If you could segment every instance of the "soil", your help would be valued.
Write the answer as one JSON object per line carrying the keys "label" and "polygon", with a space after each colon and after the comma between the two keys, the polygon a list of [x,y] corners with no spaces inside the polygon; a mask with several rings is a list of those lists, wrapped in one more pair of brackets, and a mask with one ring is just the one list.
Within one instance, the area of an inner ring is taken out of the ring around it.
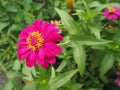
{"label": "soil", "polygon": [[4,73],[0,71],[0,86],[4,86],[6,82],[5,79],[5,74]]}

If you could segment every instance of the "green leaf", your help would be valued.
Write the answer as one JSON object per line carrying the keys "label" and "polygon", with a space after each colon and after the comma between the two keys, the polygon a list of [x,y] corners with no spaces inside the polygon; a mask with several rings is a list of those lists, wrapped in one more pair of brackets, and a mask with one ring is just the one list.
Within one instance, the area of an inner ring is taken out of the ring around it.
{"label": "green leaf", "polygon": [[2,31],[2,29],[3,29],[10,24],[7,22],[0,22],[0,31]]}
{"label": "green leaf", "polygon": [[92,59],[91,64],[91,70],[96,69],[94,68],[100,67],[101,61],[102,57],[103,59],[104,54],[104,50],[94,50],[92,53],[91,58],[92,56],[91,61]]}
{"label": "green leaf", "polygon": [[48,76],[48,70],[43,68],[40,66],[38,66],[38,70],[40,73],[40,75],[39,76],[44,79],[46,79]]}
{"label": "green leaf", "polygon": [[77,63],[79,71],[81,76],[83,76],[85,70],[86,62],[86,54],[84,49],[83,46],[78,46],[80,47],[73,47],[73,55],[76,63]]}
{"label": "green leaf", "polygon": [[55,76],[55,69],[52,67],[51,73],[52,71],[51,76],[51,77],[49,81],[50,83],[51,81]]}
{"label": "green leaf", "polygon": [[92,4],[91,2],[89,6],[92,7],[96,7],[101,6],[101,3],[97,1],[93,1]]}
{"label": "green leaf", "polygon": [[0,90],[3,90],[3,86],[0,85]]}
{"label": "green leaf", "polygon": [[39,10],[45,5],[42,3],[36,3],[32,6],[35,8],[32,8],[32,11]]}
{"label": "green leaf", "polygon": [[32,76],[32,68],[34,67],[30,68],[29,68],[25,65],[22,70],[23,74],[26,75],[25,78],[26,79],[30,81],[32,81],[33,77]]}
{"label": "green leaf", "polygon": [[100,39],[100,30],[97,28],[93,26],[89,26],[91,25],[88,26],[93,34],[99,39]]}
{"label": "green leaf", "polygon": [[14,62],[13,69],[14,70],[18,71],[21,67],[20,61],[18,60],[17,60]]}
{"label": "green leaf", "polygon": [[3,90],[12,90],[13,86],[12,82],[10,80],[8,81],[7,82]]}
{"label": "green leaf", "polygon": [[36,86],[34,82],[30,82],[28,83],[24,86],[23,90],[36,90]]}
{"label": "green leaf", "polygon": [[73,76],[78,70],[73,70],[66,72],[55,77],[49,82],[50,88],[50,90],[52,90],[56,89],[60,87],[70,80]]}
{"label": "green leaf", "polygon": [[70,40],[75,43],[79,45],[95,45],[104,44],[112,42],[113,41],[111,41],[100,39],[95,38],[87,36],[74,35],[70,35]]}
{"label": "green leaf", "polygon": [[89,8],[90,9],[87,4],[84,0],[82,0],[82,2],[85,8],[86,12],[89,12]]}
{"label": "green leaf", "polygon": [[62,70],[67,64],[67,63],[64,59],[59,66],[56,71],[58,72],[62,71]]}
{"label": "green leaf", "polygon": [[83,84],[75,83],[74,85],[73,83],[71,90],[80,90],[82,88]]}
{"label": "green leaf", "polygon": [[7,73],[6,74],[7,78],[9,79],[18,78],[16,77],[21,77],[23,74],[19,72],[13,71],[12,70]]}
{"label": "green leaf", "polygon": [[12,7],[12,5],[8,5],[7,11],[13,12],[17,12],[17,8],[13,5]]}
{"label": "green leaf", "polygon": [[89,90],[104,90],[101,88],[88,88],[90,89],[86,89]]}
{"label": "green leaf", "polygon": [[24,85],[25,84],[20,83],[19,80],[20,79],[22,78],[18,77],[16,78],[12,78],[11,80],[14,86],[15,87],[19,89],[22,89]]}
{"label": "green leaf", "polygon": [[32,67],[31,70],[32,75],[36,77],[37,75],[36,68],[34,67]]}
{"label": "green leaf", "polygon": [[[37,90],[50,90],[49,85],[40,85],[40,88],[37,88]],[[54,88],[54,90],[55,90],[55,89]]]}
{"label": "green leaf", "polygon": [[103,76],[107,71],[111,69],[114,63],[115,59],[113,53],[107,53],[104,57],[101,63],[100,72],[100,76]]}
{"label": "green leaf", "polygon": [[120,46],[120,31],[119,31],[113,36],[113,40],[119,44]]}
{"label": "green leaf", "polygon": [[43,12],[42,11],[37,15],[37,19],[43,19]]}
{"label": "green leaf", "polygon": [[10,26],[8,30],[8,34],[9,36],[12,31],[16,31],[17,29],[17,31],[21,29],[21,26],[18,24],[14,24],[10,25]]}
{"label": "green leaf", "polygon": [[64,24],[67,29],[70,35],[71,34],[81,34],[79,27],[78,27],[76,22],[74,20],[69,14],[64,11],[57,8],[55,8],[55,9],[60,16],[62,20],[63,26]]}

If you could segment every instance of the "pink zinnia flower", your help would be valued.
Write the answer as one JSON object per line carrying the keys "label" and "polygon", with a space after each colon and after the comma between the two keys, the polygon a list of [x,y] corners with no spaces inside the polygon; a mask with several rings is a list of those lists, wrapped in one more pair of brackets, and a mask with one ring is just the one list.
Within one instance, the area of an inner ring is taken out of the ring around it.
{"label": "pink zinnia flower", "polygon": [[117,7],[112,7],[110,8],[109,8],[103,12],[103,15],[108,19],[118,19],[120,16],[120,9]]}
{"label": "pink zinnia flower", "polygon": [[115,81],[115,82],[119,87],[120,85],[120,72],[117,72],[117,77]]}
{"label": "pink zinnia flower", "polygon": [[48,67],[48,63],[50,64],[54,64],[56,63],[56,59],[55,57],[56,55],[61,53],[62,52],[62,48],[56,44],[56,42],[60,42],[62,40],[62,36],[59,33],[59,29],[54,26],[54,25],[47,22],[45,22],[41,20],[35,20],[34,24],[29,25],[28,27],[23,29],[21,33],[19,34],[19,38],[22,38],[17,42],[18,44],[18,49],[17,51],[19,60],[23,60],[26,59],[26,65],[29,67],[36,66],[36,62],[44,68],[47,68]]}

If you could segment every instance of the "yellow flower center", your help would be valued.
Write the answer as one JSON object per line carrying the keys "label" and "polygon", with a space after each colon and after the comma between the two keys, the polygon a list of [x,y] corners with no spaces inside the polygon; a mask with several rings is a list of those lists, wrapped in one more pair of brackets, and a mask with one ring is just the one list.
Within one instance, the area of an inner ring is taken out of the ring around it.
{"label": "yellow flower center", "polygon": [[30,33],[27,38],[26,41],[27,47],[33,51],[38,49],[42,46],[43,46],[44,39],[42,38],[41,33],[37,32],[39,31],[35,31],[31,33]]}
{"label": "yellow flower center", "polygon": [[110,13],[114,13],[116,9],[113,7],[111,8],[109,8],[108,11]]}

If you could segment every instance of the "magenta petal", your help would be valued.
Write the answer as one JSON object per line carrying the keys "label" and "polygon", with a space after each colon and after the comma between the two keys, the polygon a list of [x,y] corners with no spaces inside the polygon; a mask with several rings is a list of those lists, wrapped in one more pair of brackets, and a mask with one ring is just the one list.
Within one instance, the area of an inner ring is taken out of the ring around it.
{"label": "magenta petal", "polygon": [[62,48],[58,46],[54,43],[52,42],[47,42],[49,43],[45,43],[44,47],[45,45],[45,49],[47,57],[55,56],[57,54],[61,54],[62,52]]}
{"label": "magenta petal", "polygon": [[54,28],[51,26],[50,26],[46,28],[45,38],[47,38],[49,35],[54,33],[54,29],[53,31]]}
{"label": "magenta petal", "polygon": [[26,40],[20,40],[16,43],[19,45],[26,45]]}
{"label": "magenta petal", "polygon": [[119,87],[120,85],[120,72],[118,70],[117,75],[117,77],[115,81],[115,82]]}
{"label": "magenta petal", "polygon": [[28,36],[28,32],[29,34],[28,28],[24,28],[20,34],[19,33],[19,38],[21,38],[26,39]]}
{"label": "magenta petal", "polygon": [[118,19],[118,16],[113,14],[109,15],[108,14],[107,19]]}
{"label": "magenta petal", "polygon": [[47,57],[46,60],[49,64],[55,64],[56,63],[56,59],[53,55],[53,57]]}
{"label": "magenta petal", "polygon": [[23,48],[20,48],[17,50],[18,54],[22,54],[29,51],[30,50],[26,47],[21,47]]}
{"label": "magenta petal", "polygon": [[45,52],[43,47],[42,47],[39,49],[38,56],[39,54],[39,58],[43,59],[45,56]]}
{"label": "magenta petal", "polygon": [[27,39],[25,38],[27,38],[27,34],[19,34],[19,38]]}
{"label": "magenta petal", "polygon": [[106,9],[103,13],[104,17],[105,16],[109,15],[108,9],[107,11]]}
{"label": "magenta petal", "polygon": [[54,43],[54,40],[55,34],[53,34],[54,32],[50,34],[49,33],[48,37],[45,38],[45,42],[53,41]]}
{"label": "magenta petal", "polygon": [[23,60],[28,57],[31,52],[29,51],[23,54],[18,54],[18,56],[19,60]]}
{"label": "magenta petal", "polygon": [[28,57],[26,61],[26,65],[29,67],[35,66],[36,64],[36,58],[37,60],[36,56],[36,52],[32,52]]}
{"label": "magenta petal", "polygon": [[47,68],[48,66],[47,62],[43,59],[38,58],[38,64],[42,66],[40,67]]}
{"label": "magenta petal", "polygon": [[116,10],[115,14],[119,16],[120,16],[120,9],[118,10]]}
{"label": "magenta petal", "polygon": [[34,21],[34,25],[36,29],[36,30],[40,31],[41,26],[43,22],[43,20],[36,20]]}
{"label": "magenta petal", "polygon": [[44,38],[46,37],[47,27],[50,26],[49,23],[46,22],[45,24],[45,22],[43,23],[42,24],[40,30],[40,32],[42,32],[43,39]]}
{"label": "magenta petal", "polygon": [[119,86],[120,86],[120,80],[118,78],[116,81],[115,79],[115,83]]}
{"label": "magenta petal", "polygon": [[27,34],[28,36],[29,32],[28,28],[24,28],[22,31],[22,33]]}
{"label": "magenta petal", "polygon": [[46,29],[45,34],[44,36],[46,37],[44,37],[47,41],[52,40],[53,42],[53,37],[57,34],[57,30],[59,29],[57,29],[51,25],[49,25]]}
{"label": "magenta petal", "polygon": [[45,38],[46,42],[49,41],[58,42],[62,40],[63,39],[61,35],[59,33],[60,30],[57,28],[50,26],[46,29]]}
{"label": "magenta petal", "polygon": [[58,42],[59,42],[63,40],[62,36],[59,34],[57,34],[55,40],[53,41]]}
{"label": "magenta petal", "polygon": [[28,26],[28,32],[30,33],[34,31],[35,31],[35,29],[34,24],[33,26],[32,24]]}

